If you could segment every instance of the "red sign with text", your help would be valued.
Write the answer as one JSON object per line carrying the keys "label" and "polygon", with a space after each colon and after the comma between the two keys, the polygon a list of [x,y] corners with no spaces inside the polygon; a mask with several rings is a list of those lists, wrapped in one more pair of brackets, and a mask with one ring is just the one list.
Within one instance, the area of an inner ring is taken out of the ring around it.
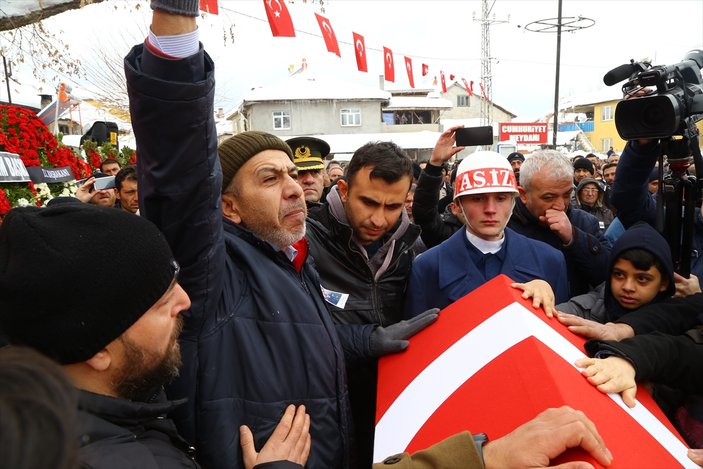
{"label": "red sign with text", "polygon": [[[502,274],[443,310],[435,323],[412,338],[406,352],[384,357],[379,361],[379,372],[374,461],[381,461],[386,456],[405,451],[413,452],[430,446],[453,434],[467,430],[474,433],[486,432],[491,440],[500,438],[547,409],[566,405],[582,411],[594,422],[614,458],[610,468],[656,468],[697,467],[686,457],[687,448],[649,394],[640,387],[635,408],[628,409],[617,394],[605,395],[587,382],[573,363],[584,356],[583,341],[555,319],[546,318],[542,309],[534,309],[529,301],[520,298],[521,291],[510,287],[511,280]],[[602,467],[581,449],[566,451],[557,462],[585,460],[597,467]]]}
{"label": "red sign with text", "polygon": [[509,140],[524,144],[547,144],[548,123],[517,123],[509,122],[509,123],[499,123],[499,141],[505,141]]}

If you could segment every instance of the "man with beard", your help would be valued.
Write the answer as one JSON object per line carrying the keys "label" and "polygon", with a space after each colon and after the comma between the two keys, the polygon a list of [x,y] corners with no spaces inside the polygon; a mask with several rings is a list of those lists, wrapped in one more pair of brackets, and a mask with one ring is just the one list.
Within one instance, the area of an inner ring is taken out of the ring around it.
{"label": "man with beard", "polygon": [[[189,297],[178,282],[179,268],[164,237],[152,223],[123,211],[83,204],[60,204],[43,209],[35,207],[17,208],[9,212],[0,230],[0,261],[4,267],[0,275],[0,328],[12,344],[31,347],[59,363],[79,391],[77,425],[78,463],[79,467],[135,469],[168,468],[197,468],[194,450],[179,436],[173,423],[166,415],[184,402],[166,400],[162,386],[178,375],[181,359],[178,339],[183,322],[180,314],[190,307]],[[292,426],[287,447],[302,449],[296,456],[288,456],[292,462],[305,463],[305,444],[310,445],[304,407],[295,411],[291,406],[282,427]],[[244,430],[250,465],[284,459],[280,453],[286,446],[276,439],[259,454],[255,453],[248,430]],[[120,252],[119,262],[103,248],[108,245]],[[104,285],[120,280],[121,289],[105,289]],[[37,285],[43,290],[37,295]]]}
{"label": "man with beard", "polygon": [[138,164],[140,214],[153,222],[162,230],[182,268],[181,283],[191,299],[180,341],[184,361],[179,378],[167,389],[170,399],[188,398],[187,404],[174,415],[182,435],[198,448],[198,459],[207,468],[240,468],[245,466],[239,442],[241,425],[250,426],[257,449],[270,437],[289,404],[304,405],[310,416],[311,447],[307,468],[345,468],[348,463],[350,424],[343,350],[323,299],[318,275],[307,258],[307,244],[303,241],[307,209],[290,147],[276,136],[258,131],[242,132],[226,140],[218,147],[213,112],[214,64],[199,45],[197,28],[198,2],[152,1],[153,17],[147,42],[132,49],[125,61],[131,116],[139,152]]}

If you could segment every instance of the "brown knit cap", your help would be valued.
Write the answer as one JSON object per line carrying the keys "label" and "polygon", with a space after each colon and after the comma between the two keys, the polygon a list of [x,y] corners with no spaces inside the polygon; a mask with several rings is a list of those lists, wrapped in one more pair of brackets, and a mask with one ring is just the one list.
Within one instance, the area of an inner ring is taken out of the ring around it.
{"label": "brown knit cap", "polygon": [[265,132],[257,131],[247,131],[235,135],[229,138],[220,144],[218,148],[218,153],[223,173],[222,188],[222,194],[226,191],[237,172],[247,161],[257,154],[268,149],[284,151],[292,161],[293,159],[292,152],[289,146],[282,140],[274,135]]}

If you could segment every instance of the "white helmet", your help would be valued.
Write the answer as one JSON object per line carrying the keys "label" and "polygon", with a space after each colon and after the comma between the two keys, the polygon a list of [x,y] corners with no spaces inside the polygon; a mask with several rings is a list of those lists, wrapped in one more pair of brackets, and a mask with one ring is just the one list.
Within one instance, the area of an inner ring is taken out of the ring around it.
{"label": "white helmet", "polygon": [[515,175],[511,166],[505,157],[494,151],[477,151],[464,158],[458,166],[455,186],[454,199],[463,195],[500,192],[509,192],[518,193]]}

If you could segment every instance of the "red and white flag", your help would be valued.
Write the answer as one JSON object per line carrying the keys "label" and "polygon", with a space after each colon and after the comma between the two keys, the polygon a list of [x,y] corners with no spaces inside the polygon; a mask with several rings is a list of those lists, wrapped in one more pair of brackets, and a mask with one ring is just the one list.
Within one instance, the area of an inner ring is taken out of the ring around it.
{"label": "red and white flag", "polygon": [[404,58],[405,60],[405,64],[408,76],[409,83],[411,88],[415,88],[414,81],[413,71],[412,66],[412,61],[410,57],[405,56]]}
{"label": "red and white flag", "polygon": [[423,63],[422,66],[422,75],[423,77],[427,75],[429,72],[429,67],[428,65]]}
{"label": "red and white flag", "polygon": [[447,93],[447,89],[446,85],[445,76],[443,71],[440,71],[441,87],[443,92],[446,93]]}
{"label": "red and white flag", "polygon": [[[543,311],[532,308],[531,301],[520,298],[521,291],[510,287],[511,280],[501,274],[443,310],[436,322],[410,339],[410,346],[402,353],[380,358],[374,452],[374,461],[380,461],[386,456],[406,451],[415,452],[463,430],[486,433],[494,439],[507,434],[546,409],[566,405],[582,411],[593,421],[613,456],[612,468],[695,467],[688,458],[686,446],[648,393],[641,386],[637,394],[638,404],[630,410],[617,394],[605,395],[585,380],[573,363],[584,356],[583,347],[585,340],[575,335],[555,319],[548,319]],[[584,459],[596,467],[602,467],[582,450],[570,450],[551,463],[555,465]]]}
{"label": "red and white flag", "polygon": [[217,0],[199,0],[199,8],[200,10],[210,14],[217,15],[218,13],[218,7]]}
{"label": "red and white flag", "polygon": [[291,17],[287,8],[284,0],[263,0],[273,37],[294,37],[295,33]]}
{"label": "red and white flag", "polygon": [[485,91],[483,83],[479,83],[480,88],[483,98],[488,101],[488,97]]}
{"label": "red and white flag", "polygon": [[473,84],[474,82],[472,80],[470,86],[467,82],[466,79],[462,78],[462,81],[464,85],[469,96],[473,96]]}
{"label": "red and white flag", "polygon": [[449,78],[451,82],[453,82],[455,78],[455,75],[454,74],[450,74]]}
{"label": "red and white flag", "polygon": [[392,50],[386,47],[383,47],[384,55],[384,73],[386,81],[394,82],[394,63]]}
{"label": "red and white flag", "polygon": [[357,67],[359,71],[363,72],[367,72],[367,62],[365,44],[363,36],[354,32],[353,31],[353,36],[355,52]]}
{"label": "red and white flag", "polygon": [[335,54],[341,58],[341,55],[337,39],[333,29],[330,24],[328,19],[316,13],[315,13],[320,29],[326,45],[328,51]]}

